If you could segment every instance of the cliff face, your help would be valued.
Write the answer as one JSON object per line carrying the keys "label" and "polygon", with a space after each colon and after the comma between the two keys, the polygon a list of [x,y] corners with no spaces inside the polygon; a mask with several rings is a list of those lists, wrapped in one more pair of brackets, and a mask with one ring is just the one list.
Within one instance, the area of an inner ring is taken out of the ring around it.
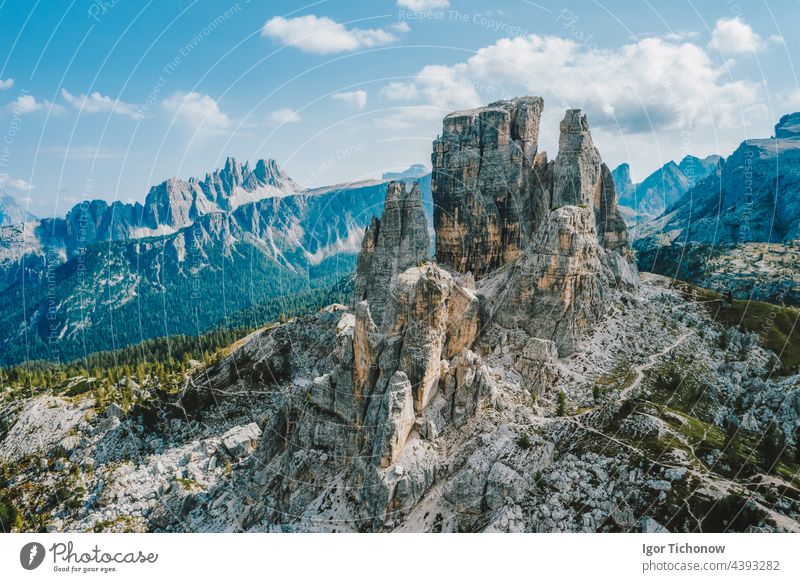
{"label": "cliff face", "polygon": [[575,350],[579,337],[603,315],[607,290],[619,285],[636,286],[636,268],[628,261],[629,245],[626,227],[619,211],[612,176],[593,143],[586,116],[579,110],[568,110],[560,125],[559,151],[554,161],[548,161],[545,153],[537,153],[537,137],[543,101],[528,96],[446,116],[441,137],[434,142],[433,169],[437,261],[458,272],[474,275],[486,318],[508,327],[520,326],[534,337],[555,341],[562,356]]}
{"label": "cliff face", "polygon": [[430,239],[419,186],[415,183],[409,192],[403,182],[391,182],[388,187],[382,219],[374,218],[366,229],[358,259],[353,299],[354,305],[369,298],[373,317],[379,324],[389,300],[389,288],[395,275],[420,262],[430,258]]}
{"label": "cliff face", "polygon": [[433,168],[434,224],[437,236],[436,257],[438,262],[461,272],[471,272],[477,280],[492,270],[518,257],[535,223],[531,195],[532,168],[537,151],[539,125],[543,102],[540,97],[525,97],[508,101],[501,101],[482,108],[452,113],[444,118],[442,135],[434,141],[432,159]]}
{"label": "cliff face", "polygon": [[435,205],[436,258],[439,263],[463,273],[470,272],[477,281],[498,268],[519,258],[549,211],[568,205],[588,208],[595,212],[597,237],[607,248],[626,254],[628,249],[627,232],[618,208],[613,180],[592,141],[586,117],[580,110],[568,110],[560,125],[559,153],[553,162],[548,162],[545,152],[537,155],[539,125],[544,102],[537,97],[522,97],[471,110],[452,113],[444,118],[442,135],[434,142],[432,187]]}

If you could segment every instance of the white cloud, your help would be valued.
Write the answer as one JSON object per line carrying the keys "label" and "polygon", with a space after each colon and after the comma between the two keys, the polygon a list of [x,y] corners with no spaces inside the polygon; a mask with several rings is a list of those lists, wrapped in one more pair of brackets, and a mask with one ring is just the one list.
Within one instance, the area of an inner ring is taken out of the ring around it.
{"label": "white cloud", "polygon": [[360,111],[366,106],[368,96],[366,91],[360,90],[349,92],[344,92],[333,94],[332,98],[348,104]]}
{"label": "white cloud", "polygon": [[14,79],[12,78],[8,78],[10,79],[0,79],[0,90],[7,89],[13,87],[14,83]]}
{"label": "white cloud", "polygon": [[6,110],[16,115],[21,115],[30,113],[44,109],[51,109],[56,112],[60,110],[60,106],[52,104],[52,103],[46,100],[38,102],[34,96],[28,94],[24,94],[19,96],[16,100],[11,102],[6,105]]}
{"label": "white cloud", "polygon": [[410,99],[421,98],[425,103],[400,108],[388,116],[378,120],[378,125],[394,129],[402,129],[420,122],[440,122],[443,115],[455,110],[471,108],[480,105],[482,101],[476,90],[474,82],[463,75],[460,66],[452,67],[440,65],[428,65],[418,73],[413,83],[390,83],[383,91],[397,90],[403,96],[397,98]]}
{"label": "white cloud", "polygon": [[270,123],[277,124],[295,123],[301,121],[300,115],[295,111],[289,108],[283,108],[271,112],[269,116]]}
{"label": "white cloud", "polygon": [[779,98],[778,101],[783,108],[789,109],[791,108],[795,110],[800,107],[800,88],[795,88],[787,91],[778,95]]}
{"label": "white cloud", "polygon": [[649,38],[613,49],[598,50],[556,36],[542,37],[533,34],[524,37],[506,38],[481,49],[465,62],[450,66],[428,66],[421,70],[414,83],[431,108],[440,104],[445,108],[461,108],[485,101],[477,98],[477,89],[493,100],[521,92],[519,87],[531,94],[544,96],[559,108],[580,107],[587,111],[592,126],[618,127],[628,132],[670,128],[691,128],[698,124],[718,123],[732,125],[741,120],[742,113],[763,106],[760,96],[760,85],[746,81],[729,81],[722,66],[715,66],[703,48],[690,42],[671,41],[663,38]]}
{"label": "white cloud", "polygon": [[397,0],[397,6],[401,8],[406,8],[413,11],[424,11],[449,7],[449,0]]}
{"label": "white cloud", "polygon": [[399,38],[394,34],[383,29],[371,29],[349,28],[327,17],[319,17],[312,14],[288,19],[278,16],[267,21],[261,31],[261,36],[275,38],[286,45],[290,45],[307,52],[319,54],[328,54],[386,45],[396,42]]}
{"label": "white cloud", "polygon": [[17,190],[25,191],[29,191],[35,189],[35,186],[25,180],[16,178],[9,178],[4,182],[7,186]]}
{"label": "white cloud", "polygon": [[74,95],[62,88],[61,93],[62,97],[74,108],[88,113],[107,112],[129,117],[133,119],[142,119],[143,116],[136,105],[113,99],[98,92],[94,92],[87,96],[83,94],[79,96]]}
{"label": "white cloud", "polygon": [[[746,23],[737,16],[733,18],[723,18],[717,21],[712,32],[712,39],[708,46],[724,53],[744,53],[761,51],[765,49],[767,45],[755,31]],[[783,42],[782,36],[774,36],[769,39],[774,42]]]}
{"label": "white cloud", "polygon": [[381,89],[381,94],[391,100],[413,100],[418,98],[419,93],[415,84],[413,83],[399,82],[392,82]]}
{"label": "white cloud", "polygon": [[166,111],[177,120],[193,127],[202,126],[207,129],[219,129],[227,127],[231,120],[219,107],[218,103],[210,96],[193,92],[186,93],[179,91],[174,93],[163,101],[162,104]]}

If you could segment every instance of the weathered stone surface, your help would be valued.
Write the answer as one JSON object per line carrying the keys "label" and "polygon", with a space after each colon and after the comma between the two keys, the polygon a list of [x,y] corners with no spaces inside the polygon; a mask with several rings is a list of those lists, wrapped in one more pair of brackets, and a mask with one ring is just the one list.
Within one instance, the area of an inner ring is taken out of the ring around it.
{"label": "weathered stone surface", "polygon": [[469,418],[474,415],[481,399],[489,395],[492,383],[487,369],[478,355],[469,350],[463,350],[447,364],[440,381],[441,395],[448,404],[450,419],[455,426],[463,426]]}
{"label": "weathered stone surface", "polygon": [[505,263],[518,257],[535,223],[530,192],[531,169],[537,151],[539,123],[544,101],[538,97],[524,97],[493,103],[486,107],[452,113],[444,118],[442,135],[434,142],[432,158],[433,171],[434,225],[437,233],[436,256],[438,262],[463,273],[470,272],[478,279]]}
{"label": "weathered stone surface", "polygon": [[558,346],[552,341],[533,337],[528,340],[519,354],[514,365],[514,369],[519,372],[526,381],[532,394],[538,395],[548,386],[552,384],[555,377],[554,364],[558,358]]}
{"label": "weathered stone surface", "polygon": [[415,417],[411,383],[405,373],[397,371],[390,381],[386,391],[381,398],[381,411],[378,420],[377,432],[373,447],[373,457],[383,469],[393,464],[403,447],[410,432],[414,425]]}
{"label": "weathered stone surface", "polygon": [[232,428],[221,437],[222,443],[228,452],[234,457],[239,457],[247,455],[253,452],[261,434],[261,430],[256,423],[249,423],[249,424]]}
{"label": "weathered stone surface", "polygon": [[596,211],[596,219],[599,239],[604,248],[619,253],[622,257],[627,257],[630,247],[627,229],[624,219],[617,205],[617,199],[614,181],[608,168],[604,162],[601,166],[601,185],[600,204]]}
{"label": "weathered stone surface", "polygon": [[594,214],[590,209],[573,206],[565,206],[552,211],[537,234],[527,255],[478,284],[477,293],[485,303],[489,318],[506,327],[521,327],[531,336],[554,341],[561,356],[568,355],[575,350],[581,334],[598,321],[605,309],[604,303],[613,283],[612,274],[603,263],[605,255],[597,240],[594,222]]}
{"label": "weathered stone surface", "polygon": [[430,237],[422,205],[422,200],[419,185],[415,183],[411,190],[407,192],[405,182],[391,182],[388,188],[382,218],[374,218],[366,230],[358,260],[353,298],[353,304],[369,299],[371,314],[376,324],[381,325],[385,308],[389,300],[388,291],[394,276],[430,257]]}
{"label": "weathered stone surface", "polygon": [[553,165],[553,195],[550,208],[557,208],[568,205],[581,206],[599,210],[601,195],[601,158],[592,141],[586,116],[578,109],[568,110],[560,124],[559,150]]}

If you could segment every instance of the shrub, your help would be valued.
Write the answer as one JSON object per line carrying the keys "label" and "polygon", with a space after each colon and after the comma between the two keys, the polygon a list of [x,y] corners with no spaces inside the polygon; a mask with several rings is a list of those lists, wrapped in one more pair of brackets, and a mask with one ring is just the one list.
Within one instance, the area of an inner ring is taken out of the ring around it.
{"label": "shrub", "polygon": [[565,416],[567,412],[567,400],[565,392],[563,390],[559,392],[558,397],[557,404],[557,408],[556,412],[557,416]]}
{"label": "shrub", "polygon": [[9,533],[15,528],[19,530],[22,528],[22,516],[14,505],[9,499],[0,496],[0,532],[5,533]]}
{"label": "shrub", "polygon": [[523,433],[517,438],[516,443],[521,449],[526,450],[532,447],[533,444],[528,433]]}

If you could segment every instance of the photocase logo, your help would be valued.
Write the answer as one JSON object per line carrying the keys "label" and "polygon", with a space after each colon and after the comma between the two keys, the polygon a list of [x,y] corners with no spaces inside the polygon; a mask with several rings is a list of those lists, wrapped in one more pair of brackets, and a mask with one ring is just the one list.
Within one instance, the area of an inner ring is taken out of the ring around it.
{"label": "photocase logo", "polygon": [[20,562],[23,568],[27,570],[33,570],[40,566],[45,557],[45,549],[43,545],[37,542],[30,542],[23,546],[20,552]]}

